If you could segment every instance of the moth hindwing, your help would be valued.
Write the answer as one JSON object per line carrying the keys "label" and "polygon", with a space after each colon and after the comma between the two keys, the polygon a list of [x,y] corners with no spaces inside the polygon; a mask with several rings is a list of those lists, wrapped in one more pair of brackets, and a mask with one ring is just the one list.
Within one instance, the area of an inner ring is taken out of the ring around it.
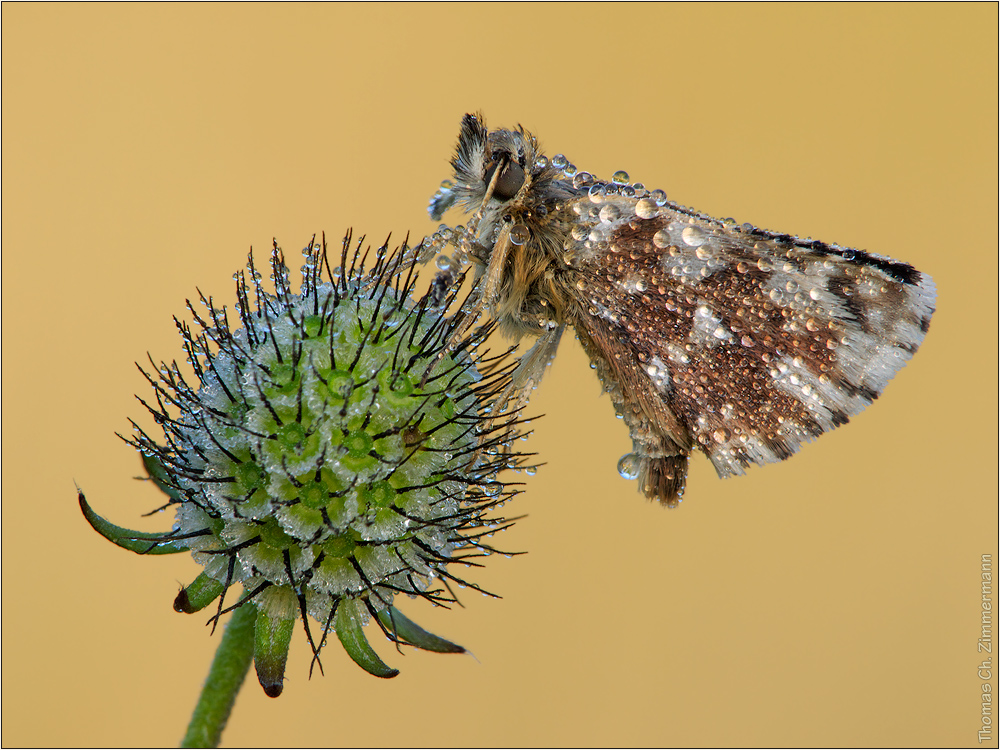
{"label": "moth hindwing", "polygon": [[683,495],[690,452],[697,447],[709,457],[720,476],[742,474],[747,467],[788,458],[804,443],[844,423],[871,403],[922,343],[934,311],[935,289],[932,279],[905,263],[857,250],[717,219],[669,201],[662,190],[648,190],[619,171],[608,181],[579,170],[560,154],[547,160],[533,135],[521,128],[488,131],[480,116],[466,115],[452,162],[453,182],[445,182],[432,199],[429,211],[435,219],[456,203],[473,213],[467,227],[441,228],[427,247],[456,246],[447,276],[471,260],[479,277],[478,296],[467,324],[487,309],[508,335],[537,337],[514,375],[519,408],[552,359],[565,326],[571,324],[630,433],[634,448],[618,462],[622,476],[637,479],[644,494],[673,508]]}

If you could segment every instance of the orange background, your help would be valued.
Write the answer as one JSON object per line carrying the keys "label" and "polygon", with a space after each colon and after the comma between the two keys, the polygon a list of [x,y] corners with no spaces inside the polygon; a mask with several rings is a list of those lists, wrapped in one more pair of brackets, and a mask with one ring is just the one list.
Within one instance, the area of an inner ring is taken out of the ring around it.
{"label": "orange background", "polygon": [[132,395],[150,392],[132,362],[183,356],[171,318],[199,288],[232,304],[232,279],[251,245],[262,255],[276,236],[293,259],[315,231],[338,239],[348,225],[376,240],[434,231],[424,209],[446,169],[463,112],[481,110],[493,126],[523,124],[583,169],[606,176],[619,169],[701,211],[899,257],[935,277],[939,307],[924,347],[874,407],[785,463],[724,482],[697,456],[682,508],[669,512],[645,502],[614,468],[630,441],[571,336],[530,406],[542,419],[527,447],[547,462],[509,511],[528,515],[499,542],[527,556],[493,559],[474,579],[504,599],[465,593],[463,610],[446,611],[404,600],[403,611],[428,628],[473,649],[477,659],[395,651],[375,633],[371,642],[401,676],[385,682],[364,674],[336,646],[325,650],[326,676],[307,680],[308,657],[301,632],[294,637],[284,695],[269,700],[250,677],[223,740],[228,745],[597,745],[971,745],[980,726],[980,555],[997,553],[997,5],[579,5],[3,5],[3,738],[3,745],[173,745],[181,736],[220,635],[210,636],[203,617],[172,613],[174,593],[197,573],[187,556],[140,558],[113,547],[88,529],[76,508],[75,480],[99,512],[125,526],[165,530],[169,517],[139,518],[162,500],[150,486],[136,482],[138,457],[114,435],[145,414]]}

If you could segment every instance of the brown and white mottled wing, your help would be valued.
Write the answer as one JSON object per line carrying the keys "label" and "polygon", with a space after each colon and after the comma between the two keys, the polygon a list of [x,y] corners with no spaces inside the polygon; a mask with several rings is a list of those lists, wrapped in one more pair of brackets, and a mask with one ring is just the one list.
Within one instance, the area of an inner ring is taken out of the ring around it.
{"label": "brown and white mottled wing", "polygon": [[[586,197],[576,205],[578,231],[566,246],[565,261],[582,306],[572,321],[583,334],[618,341],[624,361],[613,365],[619,377],[646,378],[663,405],[647,407],[667,411],[680,426],[667,432],[682,454],[686,443],[702,448],[721,476],[743,473],[747,466],[782,460],[793,454],[800,444],[842,424],[873,401],[922,343],[934,310],[935,288],[930,277],[903,263],[863,252],[723,222],[670,203],[659,205],[649,198],[608,196],[588,207]],[[660,416],[645,414],[631,420],[633,439]]]}

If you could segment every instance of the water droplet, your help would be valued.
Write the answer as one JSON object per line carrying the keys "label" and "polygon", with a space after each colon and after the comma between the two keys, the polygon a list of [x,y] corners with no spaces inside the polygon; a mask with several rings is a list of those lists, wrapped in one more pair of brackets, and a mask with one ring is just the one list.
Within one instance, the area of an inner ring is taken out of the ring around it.
{"label": "water droplet", "polygon": [[659,249],[666,249],[670,244],[670,235],[668,231],[663,228],[653,235],[653,244]]}
{"label": "water droplet", "polygon": [[590,173],[584,171],[576,174],[573,179],[573,187],[579,189],[588,188],[593,184],[594,178]]}
{"label": "water droplet", "polygon": [[548,165],[548,158],[543,155],[539,155],[535,160],[534,164],[537,169],[545,169]]}
{"label": "water droplet", "polygon": [[650,194],[650,198],[652,198],[658,206],[663,206],[667,201],[667,196],[665,192],[660,189],[656,189]]}
{"label": "water droplet", "polygon": [[656,215],[657,205],[653,199],[647,197],[641,199],[636,203],[635,212],[638,217],[644,219],[648,219],[652,218]]}
{"label": "water droplet", "polygon": [[707,238],[702,230],[695,226],[687,226],[682,231],[681,236],[683,241],[688,245],[692,247],[697,247],[705,243]]}
{"label": "water droplet", "polygon": [[568,163],[563,169],[564,174],[571,177],[577,173],[577,166],[571,163]]}
{"label": "water droplet", "polygon": [[715,441],[721,444],[727,442],[732,436],[732,432],[727,428],[723,427],[714,431],[712,435]]}
{"label": "water droplet", "polygon": [[600,221],[608,223],[611,222],[618,218],[619,218],[620,212],[616,206],[612,204],[607,204],[602,207],[599,214]]}
{"label": "water droplet", "polygon": [[606,194],[606,187],[602,184],[595,184],[590,187],[588,192],[590,199],[593,203],[600,203],[604,201]]}
{"label": "water droplet", "polygon": [[633,453],[627,453],[620,458],[617,466],[619,474],[625,479],[632,480],[638,479],[640,473],[642,461],[641,457]]}
{"label": "water droplet", "polygon": [[621,185],[627,184],[630,180],[628,173],[622,170],[618,170],[612,175],[612,179],[614,183]]}
{"label": "water droplet", "polygon": [[530,240],[530,231],[527,226],[520,224],[516,224],[511,227],[509,237],[512,244],[520,246],[524,245]]}
{"label": "water droplet", "polygon": [[435,264],[438,269],[442,271],[448,270],[451,266],[451,259],[446,255],[440,255],[435,259]]}
{"label": "water droplet", "polygon": [[568,159],[562,154],[560,153],[555,155],[552,159],[552,166],[558,169],[563,169],[568,163]]}

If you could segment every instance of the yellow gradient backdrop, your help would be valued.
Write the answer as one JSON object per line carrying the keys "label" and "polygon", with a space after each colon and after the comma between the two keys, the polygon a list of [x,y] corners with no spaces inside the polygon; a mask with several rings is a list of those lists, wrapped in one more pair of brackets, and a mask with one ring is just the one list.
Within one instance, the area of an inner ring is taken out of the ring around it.
{"label": "yellow gradient backdrop", "polygon": [[396,652],[376,633],[371,642],[401,675],[385,682],[363,673],[335,646],[325,650],[326,676],[307,679],[308,657],[301,631],[294,638],[284,695],[272,701],[249,678],[223,740],[229,745],[519,745],[970,745],[980,727],[980,558],[997,552],[997,15],[996,5],[535,5],[3,5],[3,745],[174,745],[182,734],[219,637],[203,626],[208,615],[181,616],[169,607],[177,589],[197,574],[188,556],[141,558],[113,547],[88,529],[76,509],[75,481],[99,512],[121,524],[152,530],[169,528],[169,517],[139,518],[162,500],[149,485],[134,481],[139,459],[114,433],[130,434],[129,416],[150,424],[132,394],[150,395],[132,362],[183,357],[171,318],[199,288],[231,305],[234,274],[252,245],[262,256],[276,237],[292,259],[315,232],[338,239],[349,225],[378,241],[434,231],[424,209],[446,169],[463,112],[482,110],[492,125],[523,124],[583,169],[606,176],[619,169],[701,211],[901,258],[934,276],[939,308],[924,346],[871,409],[785,463],[719,482],[705,457],[695,457],[684,504],[670,513],[643,500],[615,469],[630,442],[571,335],[530,406],[544,416],[526,446],[546,463],[509,511],[528,515],[497,544],[529,555],[492,559],[474,579],[504,599],[464,592],[465,608],[447,611],[404,600],[403,610],[426,627],[469,647],[477,658]]}

